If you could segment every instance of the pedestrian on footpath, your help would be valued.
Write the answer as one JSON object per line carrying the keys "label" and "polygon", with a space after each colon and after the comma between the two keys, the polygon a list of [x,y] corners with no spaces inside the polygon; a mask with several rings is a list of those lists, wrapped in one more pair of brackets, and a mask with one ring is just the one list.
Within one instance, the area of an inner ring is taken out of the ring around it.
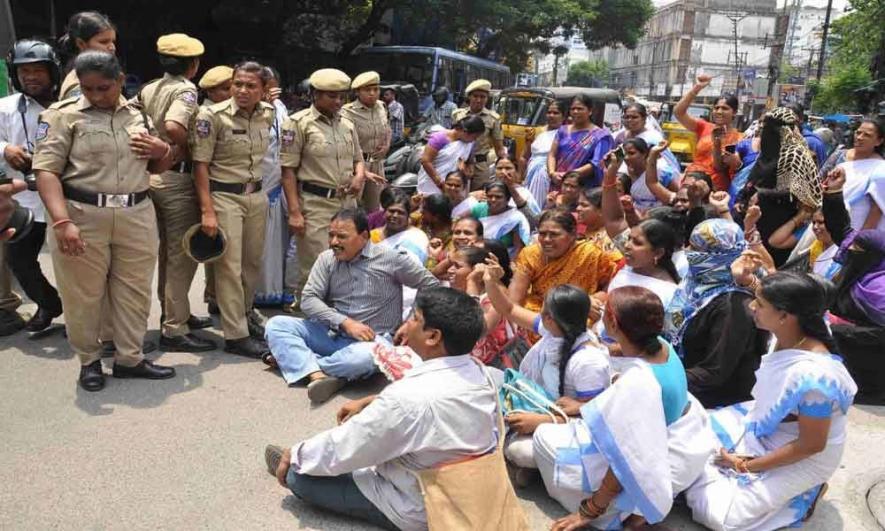
{"label": "pedestrian on footpath", "polygon": [[81,362],[79,385],[87,391],[98,391],[104,387],[99,340],[103,299],[107,294],[116,348],[113,375],[120,378],[164,379],[174,377],[175,369],[156,365],[143,357],[142,347],[150,306],[150,288],[157,256],[158,240],[154,207],[149,197],[149,172],[159,173],[171,167],[175,159],[171,146],[157,137],[155,128],[144,112],[121,96],[124,76],[118,60],[108,52],[89,51],[79,55],[74,64],[84,95],[56,103],[41,114],[36,137],[36,151],[33,163],[41,198],[46,207],[51,223],[50,249],[63,306],[77,309],[65,316],[68,340]]}
{"label": "pedestrian on footpath", "polygon": [[268,150],[270,130],[274,117],[273,107],[263,100],[268,78],[262,65],[248,60],[233,69],[232,96],[229,100],[200,109],[191,136],[191,146],[197,194],[201,210],[202,231],[212,239],[221,228],[227,237],[227,251],[215,264],[215,287],[225,340],[225,352],[258,359],[267,349],[262,340],[264,331],[260,324],[249,320],[255,290],[261,272],[268,201],[262,190],[261,162]]}
{"label": "pedestrian on footpath", "polygon": [[150,193],[156,210],[160,244],[159,248],[157,292],[161,307],[161,329],[160,346],[164,351],[195,352],[211,351],[217,347],[214,342],[192,334],[190,330],[211,327],[211,319],[192,316],[188,294],[198,265],[185,254],[181,241],[187,229],[201,220],[195,191],[188,145],[188,133],[197,111],[197,90],[190,80],[197,73],[204,47],[200,41],[184,34],[162,35],[157,42],[157,53],[165,75],[146,84],[135,97],[156,126],[159,137],[172,146],[175,162],[173,168],[159,175],[152,175]]}
{"label": "pedestrian on footpath", "polygon": [[[299,259],[299,277],[295,295],[299,298],[316,259],[328,246],[328,231],[332,217],[341,209],[355,206],[355,198],[360,196],[367,178],[383,185],[384,178],[366,171],[358,136],[354,124],[340,115],[346,92],[351,87],[351,80],[345,73],[335,69],[321,69],[311,74],[312,106],[292,115],[284,124],[281,137],[282,182],[289,207],[289,227],[296,237]],[[296,301],[292,311],[300,312],[300,301]]]}
{"label": "pedestrian on footpath", "polygon": [[[351,87],[358,98],[343,106],[342,115],[353,122],[357,132],[364,162],[368,171],[380,176],[384,177],[384,158],[390,146],[391,136],[386,107],[379,99],[380,93],[380,75],[376,72],[370,71],[359,74],[352,82]],[[361,205],[368,213],[378,209],[380,193],[384,183],[380,184],[369,181],[364,184]]]}
{"label": "pedestrian on footpath", "polygon": [[[0,147],[7,169],[7,177],[28,181],[31,189],[17,194],[18,204],[33,211],[34,221],[31,231],[13,243],[0,243],[0,275],[7,275],[7,281],[0,280],[0,286],[9,286],[7,264],[27,295],[39,306],[33,317],[25,324],[14,311],[0,311],[0,327],[12,330],[23,327],[28,332],[38,332],[47,329],[55,318],[62,314],[62,302],[56,290],[44,276],[38,258],[45,239],[46,227],[43,205],[34,187],[36,183],[31,168],[39,114],[55,100],[54,96],[60,81],[60,62],[53,48],[45,42],[26,38],[16,43],[7,59],[7,66],[14,86],[19,93],[0,99]],[[20,300],[8,295],[0,295],[0,300]]]}

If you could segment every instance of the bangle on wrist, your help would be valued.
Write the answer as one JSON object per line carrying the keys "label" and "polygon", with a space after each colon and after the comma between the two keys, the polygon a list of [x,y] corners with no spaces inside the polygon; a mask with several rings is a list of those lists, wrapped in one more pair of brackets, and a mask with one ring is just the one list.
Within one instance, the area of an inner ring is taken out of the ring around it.
{"label": "bangle on wrist", "polygon": [[617,182],[609,184],[606,183],[603,183],[602,188],[605,189],[616,188],[617,186]]}
{"label": "bangle on wrist", "polygon": [[54,222],[51,227],[53,228],[53,229],[58,227],[67,223],[73,223],[73,221],[69,218],[64,218]]}

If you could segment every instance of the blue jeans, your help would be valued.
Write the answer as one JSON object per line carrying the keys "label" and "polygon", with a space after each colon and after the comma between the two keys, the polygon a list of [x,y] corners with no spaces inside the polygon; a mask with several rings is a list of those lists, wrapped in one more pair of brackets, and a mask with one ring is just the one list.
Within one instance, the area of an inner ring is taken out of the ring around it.
{"label": "blue jeans", "polygon": [[371,354],[377,341],[388,342],[382,337],[377,335],[375,341],[362,342],[341,334],[330,337],[328,326],[310,320],[285,316],[274,316],[266,323],[265,336],[281,373],[288,384],[294,384],[311,373],[321,371],[328,375],[351,380],[365,378],[378,371]]}
{"label": "blue jeans", "polygon": [[338,514],[363,520],[383,528],[393,530],[399,529],[375,506],[364,496],[355,483],[351,474],[325,477],[300,474],[290,468],[287,477],[287,485],[296,497],[310,504]]}

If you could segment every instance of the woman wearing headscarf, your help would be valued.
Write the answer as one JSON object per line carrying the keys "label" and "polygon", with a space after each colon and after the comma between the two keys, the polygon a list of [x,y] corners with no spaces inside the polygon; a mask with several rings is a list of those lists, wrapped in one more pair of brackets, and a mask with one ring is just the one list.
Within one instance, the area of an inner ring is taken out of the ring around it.
{"label": "woman wearing headscarf", "polygon": [[[805,205],[812,211],[820,207],[822,193],[813,156],[799,130],[798,118],[792,110],[779,106],[765,115],[761,135],[761,151],[750,172],[742,197],[747,201],[753,193],[757,194],[758,204],[763,214],[756,224],[764,244],[778,267],[786,262],[792,249],[779,249],[769,245],[768,241],[772,234],[795,216],[801,205]],[[806,244],[812,244],[810,238]]]}
{"label": "woman wearing headscarf", "polygon": [[689,248],[686,253],[689,264],[689,273],[681,282],[668,306],[665,333],[683,359],[690,391],[708,408],[732,404],[749,399],[755,380],[754,373],[767,344],[768,334],[755,328],[749,305],[752,299],[750,290],[737,285],[732,277],[731,265],[749,247],[742,230],[735,223],[722,219],[708,219],[697,225],[689,237]]}
{"label": "woman wearing headscarf", "polygon": [[826,228],[838,246],[834,261],[842,265],[842,269],[833,279],[836,284],[836,294],[830,309],[830,322],[840,355],[844,358],[846,366],[860,387],[859,402],[878,403],[885,401],[885,363],[882,356],[882,346],[885,342],[885,231],[870,229],[857,231],[851,228],[849,214],[844,204],[843,189],[845,178],[843,174],[831,176],[827,182],[827,192],[824,197],[823,210]]}

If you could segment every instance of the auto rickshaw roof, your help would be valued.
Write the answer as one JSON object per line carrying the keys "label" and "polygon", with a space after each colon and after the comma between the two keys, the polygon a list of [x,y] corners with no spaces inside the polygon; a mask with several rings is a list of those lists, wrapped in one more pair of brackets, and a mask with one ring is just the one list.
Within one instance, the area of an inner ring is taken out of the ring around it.
{"label": "auto rickshaw roof", "polygon": [[552,98],[558,100],[571,99],[580,94],[587,94],[592,100],[599,100],[608,103],[621,103],[621,99],[619,93],[613,89],[563,86],[565,87],[514,87],[505,89],[501,92],[501,96],[535,95]]}

